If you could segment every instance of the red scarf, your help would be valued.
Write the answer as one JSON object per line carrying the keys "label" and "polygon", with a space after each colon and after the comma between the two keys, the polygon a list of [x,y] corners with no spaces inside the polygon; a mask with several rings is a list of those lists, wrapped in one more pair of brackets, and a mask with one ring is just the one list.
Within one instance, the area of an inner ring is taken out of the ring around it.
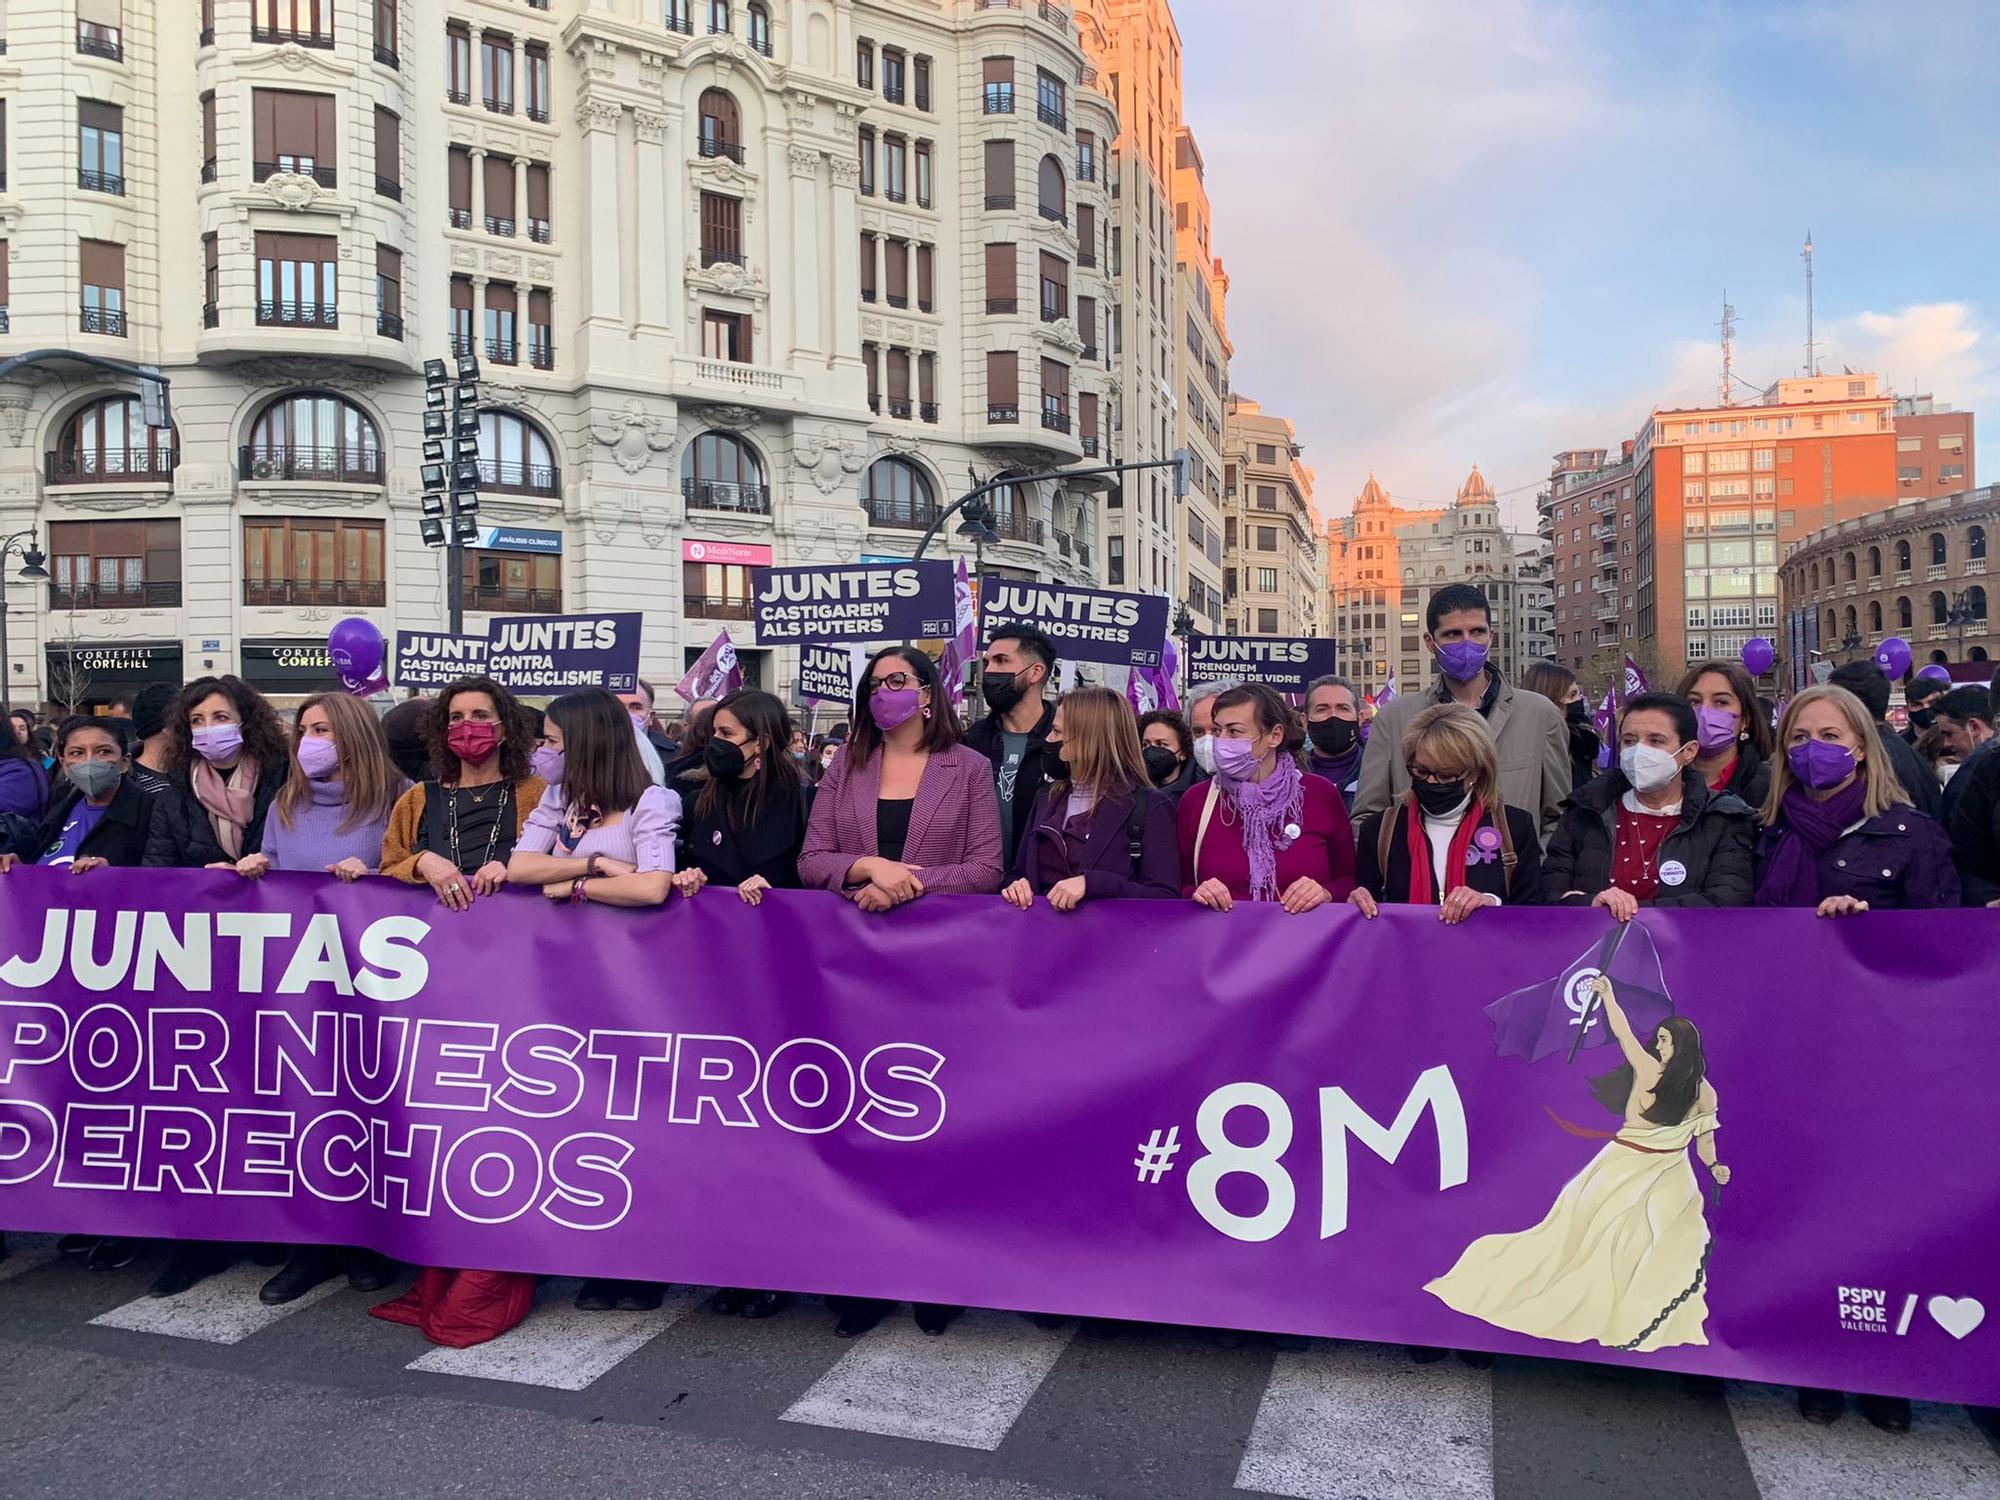
{"label": "red scarf", "polygon": [[[1410,871],[1407,901],[1414,905],[1441,905],[1441,896],[1435,891],[1429,841],[1423,825],[1423,814],[1412,795],[1407,802],[1405,818]],[[1467,854],[1474,834],[1486,816],[1484,806],[1475,805],[1469,808],[1459,824],[1448,847],[1445,888],[1447,892],[1466,885]]]}

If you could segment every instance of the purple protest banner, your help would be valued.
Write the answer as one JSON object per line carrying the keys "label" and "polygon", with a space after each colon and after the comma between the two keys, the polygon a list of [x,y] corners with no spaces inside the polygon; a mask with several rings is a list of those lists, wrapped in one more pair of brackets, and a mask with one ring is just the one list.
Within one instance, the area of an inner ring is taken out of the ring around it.
{"label": "purple protest banner", "polygon": [[1500,1351],[1974,1403],[1999,1401],[2000,1179],[1987,1162],[1987,1001],[2000,974],[1982,913],[1878,913],[1832,922],[1794,911],[1644,912],[1613,954],[1600,912],[1509,908],[1445,929],[1428,910],[1203,913],[1178,902],[1099,902],[1068,915],[943,895],[873,918],[825,893],[772,893],[755,909],[717,890],[654,912],[615,912],[509,892],[449,915],[423,889],[301,876],[105,869],[80,877],[27,867],[0,878],[0,1223],[27,1230],[367,1245],[418,1263],[796,1289]]}
{"label": "purple protest banner", "polygon": [[1190,687],[1212,681],[1259,681],[1286,695],[1303,695],[1313,678],[1337,671],[1338,647],[1335,641],[1309,638],[1196,636],[1191,639],[1187,667],[1187,680]]}
{"label": "purple protest banner", "polygon": [[949,637],[954,631],[953,567],[947,560],[921,562],[750,568],[755,638],[757,645],[894,641]]}
{"label": "purple protest banner", "polygon": [[988,640],[1006,623],[1034,625],[1051,638],[1063,660],[1152,668],[1161,666],[1168,621],[1168,601],[1164,594],[1135,594],[995,576],[980,579],[980,621]]}
{"label": "purple protest banner", "polygon": [[558,694],[589,687],[600,687],[613,692],[629,692],[636,686],[643,620],[640,612],[515,617],[496,616],[488,623],[486,672],[504,685],[524,694]]}
{"label": "purple protest banner", "polygon": [[394,679],[397,686],[408,688],[441,688],[461,678],[485,673],[488,641],[483,637],[418,630],[397,630],[394,652]]}

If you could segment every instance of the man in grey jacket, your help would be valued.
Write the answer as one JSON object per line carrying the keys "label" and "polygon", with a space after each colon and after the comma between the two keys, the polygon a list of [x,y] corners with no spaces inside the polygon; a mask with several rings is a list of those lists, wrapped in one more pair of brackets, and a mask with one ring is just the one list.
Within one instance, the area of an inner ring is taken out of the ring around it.
{"label": "man in grey jacket", "polygon": [[1560,709],[1539,693],[1517,692],[1488,661],[1492,633],[1490,604],[1478,586],[1458,582],[1436,591],[1429,600],[1423,641],[1438,662],[1439,675],[1429,690],[1396,698],[1374,718],[1362,761],[1352,813],[1356,825],[1370,813],[1386,809],[1410,784],[1402,752],[1403,729],[1418,712],[1434,704],[1456,701],[1481,713],[1497,744],[1502,800],[1534,816],[1545,842],[1571,789],[1567,728]]}

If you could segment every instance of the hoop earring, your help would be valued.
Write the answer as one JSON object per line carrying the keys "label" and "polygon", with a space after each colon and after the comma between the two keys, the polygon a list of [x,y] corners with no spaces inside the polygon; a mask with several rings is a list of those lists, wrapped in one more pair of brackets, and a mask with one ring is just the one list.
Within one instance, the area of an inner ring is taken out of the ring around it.
{"label": "hoop earring", "polygon": [[752,775],[756,774],[761,771],[762,758],[760,752],[752,761],[749,769]]}

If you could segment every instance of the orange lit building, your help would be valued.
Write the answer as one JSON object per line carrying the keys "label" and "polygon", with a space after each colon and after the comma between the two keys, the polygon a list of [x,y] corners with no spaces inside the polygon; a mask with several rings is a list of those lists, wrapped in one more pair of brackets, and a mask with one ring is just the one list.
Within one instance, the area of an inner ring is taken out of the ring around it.
{"label": "orange lit building", "polygon": [[1789,545],[1839,522],[1889,508],[1897,502],[1894,403],[1874,374],[1840,374],[1779,380],[1757,405],[1654,411],[1634,444],[1637,637],[1654,644],[1664,680],[1674,680],[1680,663],[1709,657],[1733,658],[1752,635],[1779,635],[1778,562]]}
{"label": "orange lit building", "polygon": [[[1402,557],[1399,529],[1437,524],[1447,512],[1442,507],[1407,509],[1396,506],[1371,472],[1349,515],[1329,519],[1327,539],[1330,634],[1337,640],[1339,670],[1371,694],[1381,686],[1391,668],[1401,664]],[[1398,680],[1405,692],[1416,685],[1407,677]]]}

